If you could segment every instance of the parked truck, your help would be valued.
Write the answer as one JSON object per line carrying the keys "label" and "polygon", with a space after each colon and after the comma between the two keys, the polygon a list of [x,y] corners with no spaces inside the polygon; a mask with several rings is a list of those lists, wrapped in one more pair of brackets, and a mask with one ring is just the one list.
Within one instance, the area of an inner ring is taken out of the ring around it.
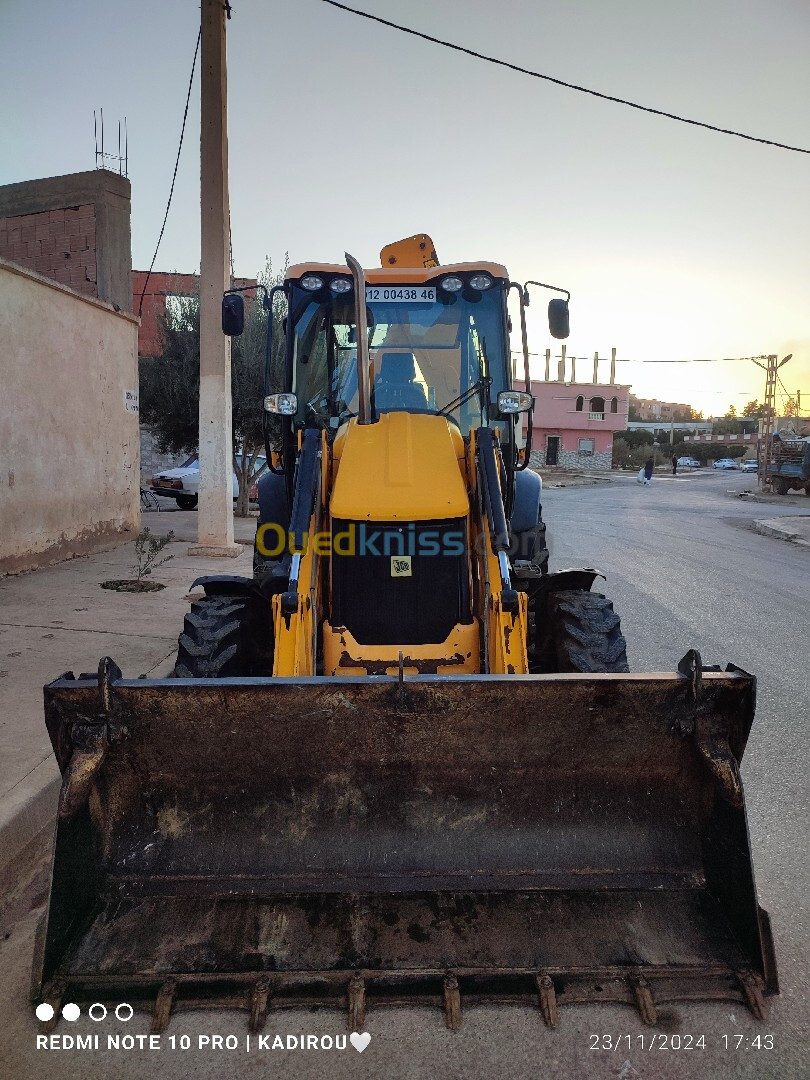
{"label": "parked truck", "polygon": [[800,437],[790,434],[777,432],[773,437],[770,455],[765,467],[767,480],[771,483],[773,491],[780,495],[787,495],[792,489],[803,489],[806,495],[810,496],[810,437]]}

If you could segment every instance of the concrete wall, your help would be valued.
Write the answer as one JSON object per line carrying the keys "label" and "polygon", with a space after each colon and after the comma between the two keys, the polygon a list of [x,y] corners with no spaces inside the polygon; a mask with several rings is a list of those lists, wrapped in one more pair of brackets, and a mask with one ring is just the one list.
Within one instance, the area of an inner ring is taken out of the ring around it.
{"label": "concrete wall", "polygon": [[107,304],[79,295],[64,286],[0,258],[0,548],[0,573],[19,571],[99,549],[133,536],[140,523],[138,406],[126,402],[126,392],[138,391],[137,354],[137,321],[131,314],[117,313]]}
{"label": "concrete wall", "polygon": [[130,209],[130,184],[127,178],[106,170],[93,171],[0,186],[0,256],[60,282],[85,295],[100,298],[122,311],[132,312]]}

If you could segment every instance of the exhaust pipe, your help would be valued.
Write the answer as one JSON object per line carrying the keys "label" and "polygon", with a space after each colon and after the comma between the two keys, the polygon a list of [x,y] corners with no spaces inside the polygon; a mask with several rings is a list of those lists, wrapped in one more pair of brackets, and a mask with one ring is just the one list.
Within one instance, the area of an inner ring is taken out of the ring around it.
{"label": "exhaust pipe", "polygon": [[363,425],[372,423],[370,389],[367,313],[365,298],[365,281],[364,272],[358,261],[347,252],[345,258],[353,278],[355,298],[358,377],[358,423]]}

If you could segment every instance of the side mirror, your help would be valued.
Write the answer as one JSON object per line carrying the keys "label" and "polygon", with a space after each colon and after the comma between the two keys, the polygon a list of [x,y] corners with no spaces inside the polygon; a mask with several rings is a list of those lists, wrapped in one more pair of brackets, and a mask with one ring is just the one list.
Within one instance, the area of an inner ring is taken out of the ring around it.
{"label": "side mirror", "polygon": [[548,308],[548,318],[549,330],[552,337],[556,339],[567,339],[570,334],[568,300],[560,298],[556,298],[549,301]]}
{"label": "side mirror", "polygon": [[227,293],[223,296],[222,305],[222,332],[229,337],[238,336],[243,333],[245,320],[244,299],[240,294],[232,293]]}

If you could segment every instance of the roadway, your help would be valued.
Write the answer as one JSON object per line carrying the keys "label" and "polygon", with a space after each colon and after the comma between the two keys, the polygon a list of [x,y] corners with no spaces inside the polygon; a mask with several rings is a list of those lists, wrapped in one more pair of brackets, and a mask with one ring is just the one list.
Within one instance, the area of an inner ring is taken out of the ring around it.
{"label": "roadway", "polygon": [[[293,1079],[323,1077],[584,1078],[684,1078],[783,1078],[807,1075],[810,1052],[807,1023],[809,987],[807,898],[810,891],[806,845],[809,828],[807,797],[808,754],[806,728],[809,701],[807,665],[810,551],[753,531],[753,519],[810,512],[810,500],[800,495],[763,506],[728,495],[755,485],[755,477],[704,471],[675,478],[657,476],[648,488],[623,475],[598,487],[547,489],[544,500],[553,569],[577,564],[599,566],[608,574],[604,589],[622,615],[632,670],[672,670],[688,647],[699,648],[706,664],[733,662],[759,676],[758,712],[743,767],[760,903],[771,912],[781,983],[781,997],[772,1000],[770,1020],[758,1023],[742,1006],[721,1003],[666,1006],[659,1029],[645,1028],[634,1009],[615,1006],[565,1007],[557,1031],[545,1028],[538,1009],[505,1006],[468,1009],[460,1034],[449,1034],[438,1009],[401,1008],[369,1012],[366,1026],[372,1038],[366,1051],[271,1050],[244,1052],[245,1015],[221,1012],[181,1014],[173,1018],[160,1050],[37,1051],[37,1030],[27,998],[33,935],[43,897],[32,896],[32,909],[0,946],[4,1029],[0,1035],[0,1076],[68,1080],[276,1076]],[[342,1034],[343,1016],[331,1011],[286,1010],[269,1018],[268,1035]],[[148,1033],[148,1019],[138,1013],[127,1026],[110,1019],[96,1025],[84,1015],[74,1024],[59,1023],[58,1034]],[[705,1047],[640,1050],[639,1038],[653,1032],[704,1037]],[[239,1050],[195,1049],[200,1034],[238,1035]],[[593,1036],[631,1037],[615,1050],[592,1050]],[[191,1049],[170,1049],[167,1036],[190,1036]],[[772,1035],[774,1049],[756,1048],[752,1039]]]}

